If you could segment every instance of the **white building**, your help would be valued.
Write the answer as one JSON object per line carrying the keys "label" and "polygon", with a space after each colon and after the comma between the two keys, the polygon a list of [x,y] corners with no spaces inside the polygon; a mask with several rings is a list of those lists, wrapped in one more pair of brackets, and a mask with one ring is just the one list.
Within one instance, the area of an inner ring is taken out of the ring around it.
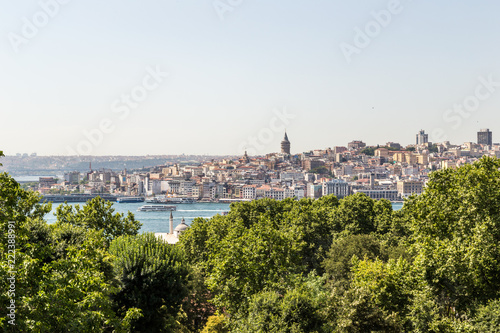
{"label": "white building", "polygon": [[342,198],[348,196],[349,192],[349,186],[347,182],[343,180],[339,179],[333,179],[333,180],[326,182],[322,183],[322,194],[323,196],[332,194],[339,198]]}
{"label": "white building", "polygon": [[248,199],[252,200],[256,198],[256,185],[244,185],[242,189],[242,198],[244,199]]}

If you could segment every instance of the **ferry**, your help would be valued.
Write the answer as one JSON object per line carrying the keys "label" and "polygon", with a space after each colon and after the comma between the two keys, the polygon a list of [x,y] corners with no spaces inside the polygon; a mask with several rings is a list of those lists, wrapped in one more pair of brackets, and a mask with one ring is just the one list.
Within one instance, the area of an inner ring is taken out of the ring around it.
{"label": "ferry", "polygon": [[120,197],[119,199],[118,197],[116,201],[119,203],[132,203],[143,202],[145,201],[144,197]]}
{"label": "ferry", "polygon": [[151,203],[157,203],[164,204],[168,203],[177,204],[191,204],[196,202],[196,200],[192,198],[181,197],[169,198],[171,197],[164,198],[166,197],[155,197],[153,198],[147,199],[146,202]]}
{"label": "ferry", "polygon": [[144,205],[139,208],[138,207],[138,211],[152,211],[156,212],[163,211],[174,211],[176,210],[176,206],[170,205]]}

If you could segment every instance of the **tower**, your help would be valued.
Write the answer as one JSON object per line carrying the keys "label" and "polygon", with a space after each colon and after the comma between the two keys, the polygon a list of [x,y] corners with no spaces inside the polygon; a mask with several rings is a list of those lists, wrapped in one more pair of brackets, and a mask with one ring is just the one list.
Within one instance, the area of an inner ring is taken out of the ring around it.
{"label": "tower", "polygon": [[173,234],[174,229],[173,226],[173,216],[172,211],[170,211],[169,226],[169,234]]}
{"label": "tower", "polygon": [[420,131],[416,136],[416,145],[420,145],[424,144],[428,142],[428,135],[427,133],[426,135],[424,130],[420,130]]}
{"label": "tower", "polygon": [[286,130],[285,133],[283,141],[281,141],[281,153],[286,154],[290,154],[290,147],[291,145],[287,135]]}
{"label": "tower", "polygon": [[477,133],[477,143],[483,145],[487,145],[491,147],[492,145],[492,132],[488,129],[482,129],[478,132]]}

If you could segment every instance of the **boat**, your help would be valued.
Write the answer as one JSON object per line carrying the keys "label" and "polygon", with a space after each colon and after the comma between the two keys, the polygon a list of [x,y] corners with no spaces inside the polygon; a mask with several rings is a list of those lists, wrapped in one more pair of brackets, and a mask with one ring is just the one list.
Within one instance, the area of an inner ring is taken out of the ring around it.
{"label": "boat", "polygon": [[138,211],[174,211],[176,210],[176,206],[170,205],[144,205],[139,208],[138,207]]}
{"label": "boat", "polygon": [[120,197],[119,199],[118,197],[116,201],[119,203],[130,203],[143,202],[146,200],[142,197]]}
{"label": "boat", "polygon": [[168,203],[185,204],[191,204],[196,202],[193,198],[179,197],[177,198],[166,198],[166,202]]}
{"label": "boat", "polygon": [[155,198],[150,198],[145,201],[149,203],[161,204],[165,204],[169,203],[176,204],[191,204],[196,202],[196,200],[192,198],[182,197],[153,197]]}

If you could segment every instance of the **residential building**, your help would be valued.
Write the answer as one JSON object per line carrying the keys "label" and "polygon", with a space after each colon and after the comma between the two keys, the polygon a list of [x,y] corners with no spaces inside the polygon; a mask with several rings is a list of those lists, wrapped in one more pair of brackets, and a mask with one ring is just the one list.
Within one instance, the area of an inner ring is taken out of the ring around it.
{"label": "residential building", "polygon": [[325,182],[322,183],[322,194],[323,196],[333,194],[337,197],[340,198],[346,197],[349,193],[349,186],[347,182],[343,180],[339,179],[332,179],[332,180]]}

